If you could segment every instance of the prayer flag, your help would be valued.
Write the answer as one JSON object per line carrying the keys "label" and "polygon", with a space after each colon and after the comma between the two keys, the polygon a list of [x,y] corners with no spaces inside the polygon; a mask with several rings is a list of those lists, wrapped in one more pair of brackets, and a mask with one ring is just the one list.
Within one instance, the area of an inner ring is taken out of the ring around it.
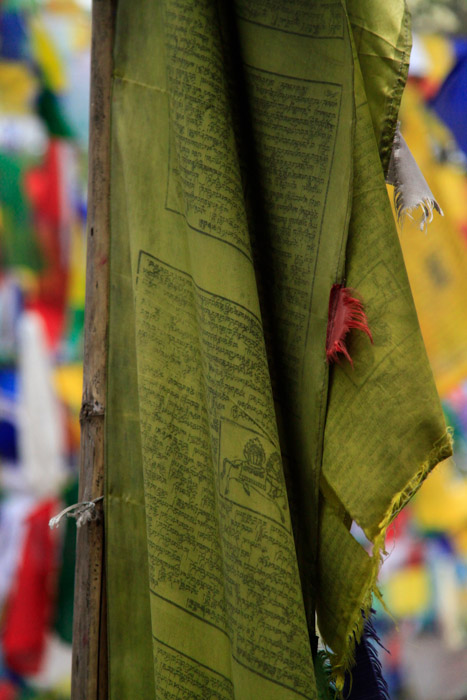
{"label": "prayer flag", "polygon": [[[419,329],[384,181],[410,52],[410,29],[403,2],[305,2],[174,0],[153,4],[121,0],[117,7],[112,101],[110,301],[106,443],[106,537],[109,634],[110,696],[121,700],[185,697],[287,700],[318,697],[313,665],[315,611],[340,689],[371,602],[387,526],[432,468],[451,448]],[[352,361],[327,362],[326,343],[332,286],[348,287],[365,311],[371,338],[354,327],[344,340]],[[355,520],[375,546],[370,557],[349,532]]]}

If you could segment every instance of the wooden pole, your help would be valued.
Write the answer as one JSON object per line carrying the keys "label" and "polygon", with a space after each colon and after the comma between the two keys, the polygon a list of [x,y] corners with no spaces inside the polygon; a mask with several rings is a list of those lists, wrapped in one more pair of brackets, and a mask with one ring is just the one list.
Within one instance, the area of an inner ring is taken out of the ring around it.
{"label": "wooden pole", "polygon": [[[80,500],[92,500],[104,495],[104,421],[105,415],[109,285],[110,171],[110,130],[112,59],[116,0],[93,0],[92,25],[90,120],[86,287],[85,314],[83,397],[80,419],[81,425],[80,474]],[[96,506],[98,517],[77,530],[77,552],[75,582],[72,671],[72,700],[108,700],[107,672],[107,646],[103,507],[100,501]]]}

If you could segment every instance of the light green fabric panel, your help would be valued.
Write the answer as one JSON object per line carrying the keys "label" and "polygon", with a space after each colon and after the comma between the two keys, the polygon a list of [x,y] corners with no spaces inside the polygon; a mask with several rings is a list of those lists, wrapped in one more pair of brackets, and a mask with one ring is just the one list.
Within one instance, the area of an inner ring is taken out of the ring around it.
{"label": "light green fabric panel", "polygon": [[[318,620],[324,637],[336,655],[334,659],[335,668],[341,672],[351,665],[353,646],[362,629],[362,611],[367,612],[371,603],[370,592],[374,590],[386,528],[397,513],[407,502],[436,463],[451,454],[451,445],[423,344],[387,193],[362,79],[357,65],[355,73],[355,89],[357,108],[354,160],[353,203],[348,242],[346,268],[347,284],[358,291],[365,304],[374,344],[363,334],[353,334],[348,347],[355,367],[344,364],[332,368],[324,443],[322,474],[322,494],[332,496],[335,511],[342,522],[347,515],[361,526],[374,545],[372,562],[356,551],[352,566],[347,569],[342,563],[351,551],[359,547],[343,526],[336,527],[336,539],[326,547],[324,531],[320,541],[320,573],[340,583],[337,591],[330,588],[318,601]],[[329,546],[341,551],[334,561],[329,556]],[[347,644],[343,643],[342,632],[346,628]],[[341,616],[331,615],[343,606]]]}
{"label": "light green fabric panel", "polygon": [[134,314],[132,295],[128,229],[125,203],[125,190],[121,172],[118,149],[114,147],[112,155],[113,171],[111,198],[112,233],[111,242],[108,377],[106,428],[106,541],[108,620],[110,695],[111,700],[130,698],[149,700],[154,698],[154,683],[149,596],[146,524],[142,468],[135,349]]}
{"label": "light green fabric panel", "polygon": [[392,0],[386,3],[379,0],[347,0],[346,3],[365,88],[374,131],[379,150],[384,172],[386,173],[389,162],[399,107],[408,71],[411,47],[410,16],[404,0]]}
{"label": "light green fabric panel", "polygon": [[336,667],[341,670],[339,664],[345,665],[345,660],[355,641],[354,634],[357,630],[356,615],[362,619],[362,610],[369,604],[371,588],[374,584],[374,567],[370,557],[352,535],[329,503],[323,499],[321,511],[319,574],[319,584],[317,606],[320,632],[329,647],[336,656]]}
{"label": "light green fabric panel", "polygon": [[[347,365],[337,366],[333,369],[325,437],[323,473],[344,506],[372,540],[377,535],[394,499],[416,478],[425,476],[439,459],[448,456],[450,444],[430,367],[427,360],[385,185],[363,88],[356,71],[357,124],[354,165],[354,197],[347,252],[346,276],[348,285],[358,290],[365,304],[374,341],[372,346],[363,334],[353,334],[350,349],[354,362],[354,369]],[[346,449],[342,450],[342,441],[348,439]]]}

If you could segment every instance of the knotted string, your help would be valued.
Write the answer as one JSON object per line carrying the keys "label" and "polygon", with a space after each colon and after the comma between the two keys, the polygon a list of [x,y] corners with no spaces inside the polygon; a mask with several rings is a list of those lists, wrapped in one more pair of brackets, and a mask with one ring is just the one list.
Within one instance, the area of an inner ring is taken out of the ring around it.
{"label": "knotted string", "polygon": [[58,526],[61,520],[65,515],[68,517],[72,517],[76,519],[76,524],[78,528],[89,522],[98,518],[98,513],[96,510],[96,503],[103,500],[103,495],[90,501],[85,501],[74,504],[64,509],[57,515],[50,519],[49,526],[52,529]]}

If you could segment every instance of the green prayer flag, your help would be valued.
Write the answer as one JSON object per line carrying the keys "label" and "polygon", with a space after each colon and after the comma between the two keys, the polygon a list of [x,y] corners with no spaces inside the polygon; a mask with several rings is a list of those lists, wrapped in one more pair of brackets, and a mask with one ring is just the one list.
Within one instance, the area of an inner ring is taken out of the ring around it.
{"label": "green prayer flag", "polygon": [[[54,615],[54,629],[62,640],[68,644],[72,644],[74,587],[74,576],[76,560],[76,519],[67,517],[62,544],[60,562],[60,568],[58,576],[55,608]],[[74,480],[65,487],[62,497],[66,508],[79,502],[78,481]]]}
{"label": "green prayer flag", "polygon": [[[118,0],[112,100],[110,302],[106,440],[106,536],[111,699],[194,698],[291,700],[318,697],[313,663],[315,614],[340,687],[374,589],[386,527],[436,462],[450,453],[450,445],[418,326],[384,181],[411,44],[404,2],[384,3],[251,0],[221,3],[210,0],[167,0],[156,4]],[[353,363],[327,364],[326,343],[331,287],[343,283],[355,289],[364,303],[373,340],[355,330],[347,343]],[[375,545],[371,558],[348,531],[355,520]]]}
{"label": "green prayer flag", "polygon": [[35,271],[41,270],[43,266],[43,261],[33,229],[31,208],[26,196],[23,180],[28,164],[16,155],[0,152],[0,253],[3,264],[6,268],[17,267],[25,267]]}
{"label": "green prayer flag", "polygon": [[66,119],[57,96],[54,92],[44,85],[37,98],[37,112],[39,116],[43,121],[47,129],[50,136],[65,139],[70,139],[74,137],[73,131]]}

